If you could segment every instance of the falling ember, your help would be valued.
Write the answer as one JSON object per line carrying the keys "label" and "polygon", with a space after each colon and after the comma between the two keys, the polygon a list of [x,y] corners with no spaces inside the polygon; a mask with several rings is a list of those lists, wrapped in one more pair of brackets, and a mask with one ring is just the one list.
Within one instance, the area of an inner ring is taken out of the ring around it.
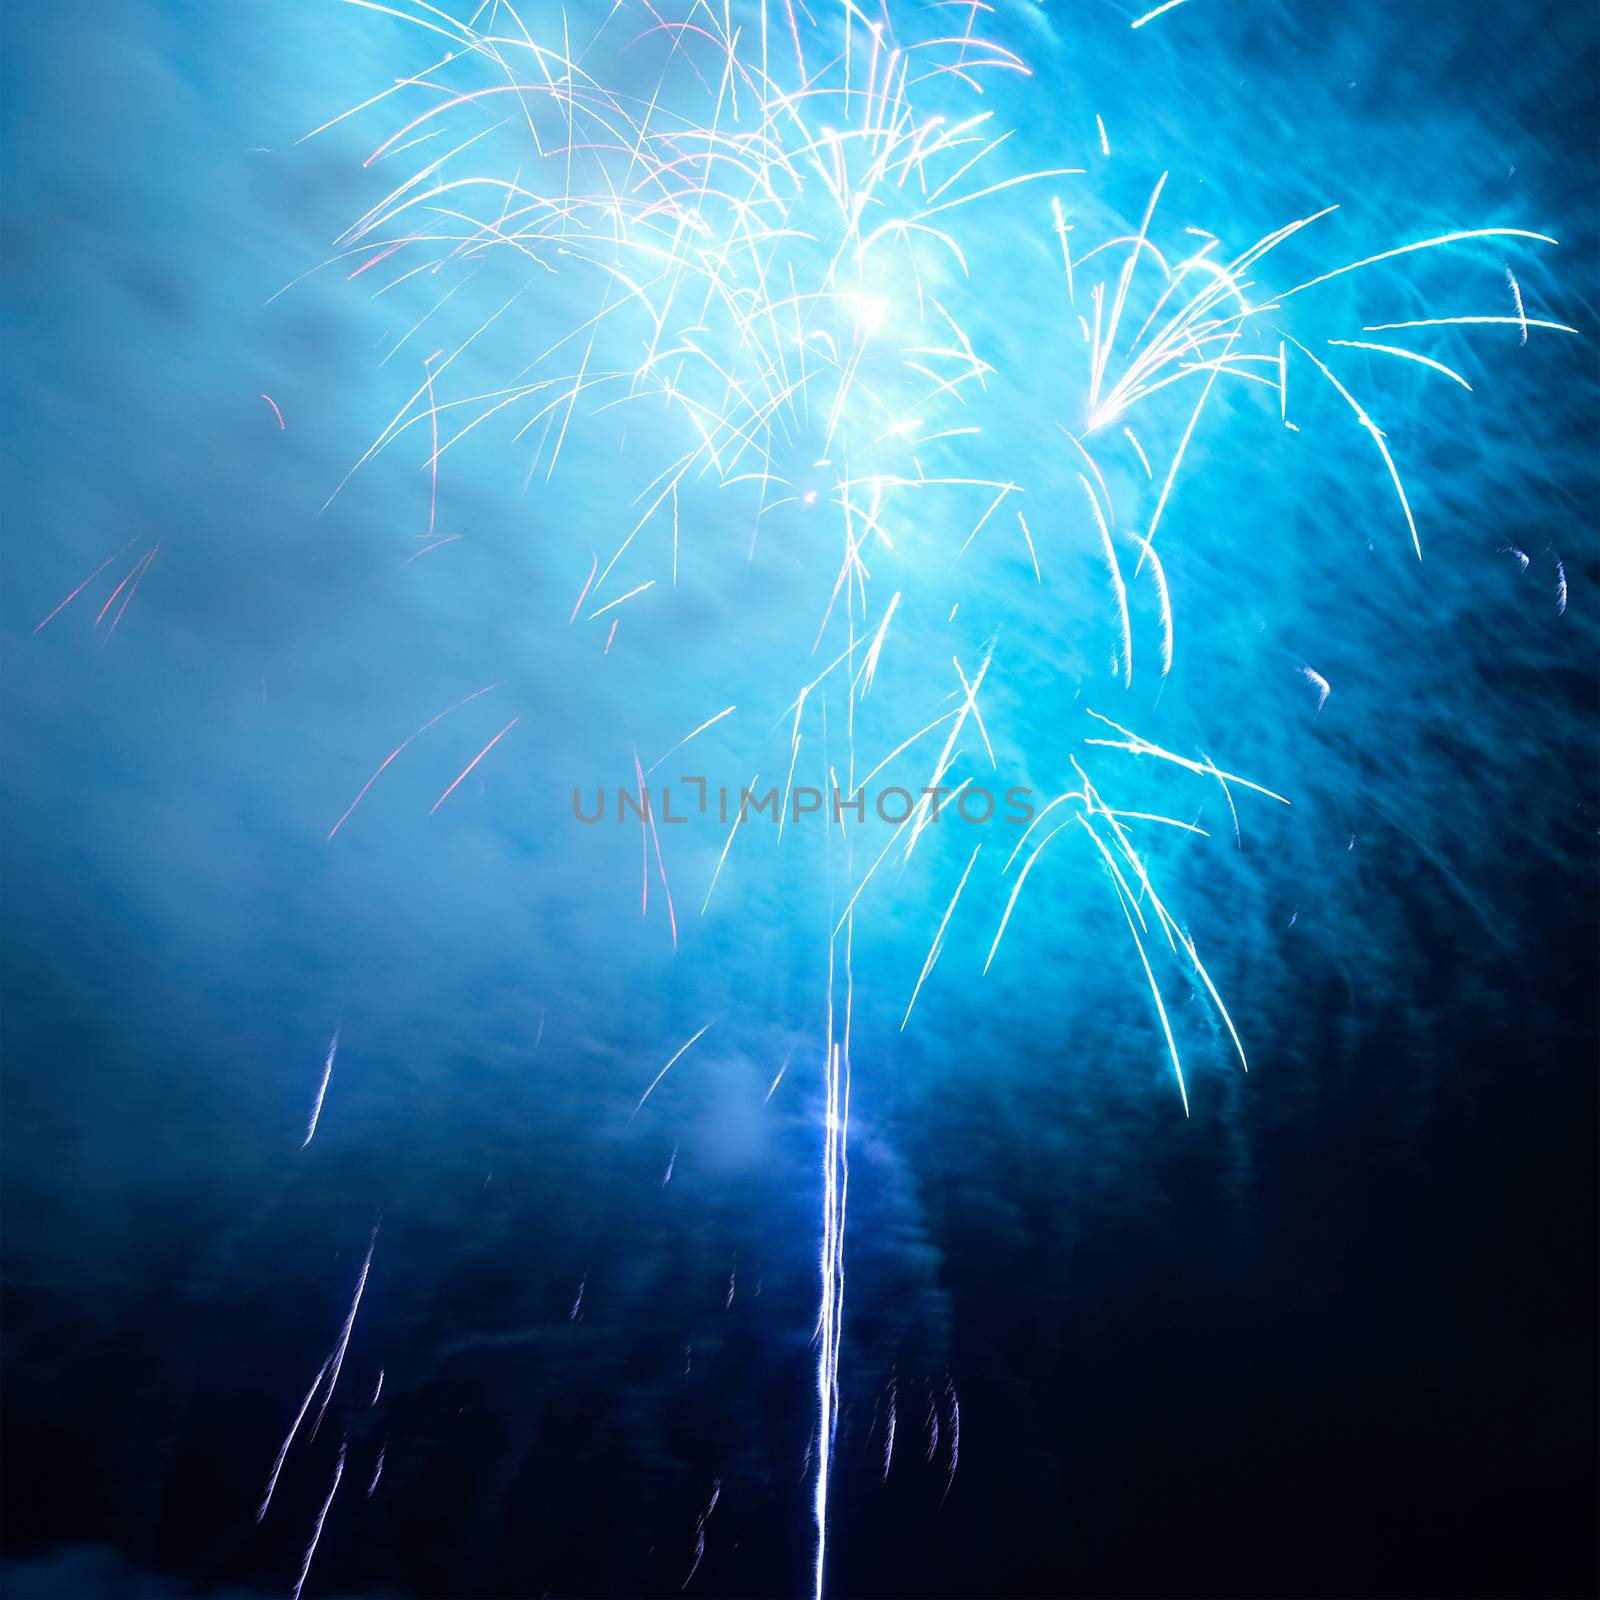
{"label": "falling ember", "polygon": [[705,1537],[706,1525],[715,1509],[720,1495],[721,1484],[719,1479],[714,1482],[712,1494],[708,1506],[697,1522],[695,1552],[689,1572],[681,1588],[687,1589],[689,1581],[693,1578],[700,1565],[705,1553]]}
{"label": "falling ember", "polygon": [[887,1482],[892,1462],[897,1428],[897,1377],[891,1376],[888,1410],[882,1470],[882,1481]]}
{"label": "falling ember", "polygon": [[337,1053],[341,1028],[337,1025],[327,1053],[322,1074],[302,1144],[302,1150],[309,1145],[316,1132]]}
{"label": "falling ember", "polygon": [[1326,678],[1308,666],[1302,666],[1301,673],[1306,681],[1317,690],[1317,703],[1316,708],[1319,713],[1326,703],[1331,693],[1331,688]]}
{"label": "falling ember", "polygon": [[135,541],[131,539],[122,549],[109,557],[75,588],[49,613],[31,630],[36,634],[40,631],[75,599],[93,580],[131,547]]}
{"label": "falling ember", "polygon": [[[325,1378],[328,1379],[322,1407],[313,1428],[314,1435],[334,1390],[370,1268],[377,1232],[374,1227],[371,1243],[362,1267],[350,1310],[341,1329],[334,1351],[325,1359],[304,1399],[273,1463],[263,1497],[256,1514],[257,1522],[263,1520],[270,1504],[291,1445]],[[377,1394],[371,1402],[376,1405]],[[341,1468],[344,1453],[341,1449]]]}
{"label": "falling ember", "polygon": [[1506,279],[1512,294],[1518,323],[1520,328],[1520,344],[1526,346],[1528,342],[1528,324],[1520,287],[1509,266],[1506,270]]}
{"label": "falling ember", "polygon": [[123,597],[108,630],[108,635],[114,631],[142,581],[145,574],[159,552],[159,544],[144,554],[124,578],[104,604],[95,619],[93,626],[97,629],[119,596]]}
{"label": "falling ember", "polygon": [[773,1094],[781,1082],[788,1065],[790,1057],[786,1055],[762,1102],[764,1107],[771,1099]]}
{"label": "falling ember", "polygon": [[1130,24],[1131,28],[1136,30],[1172,9],[1183,2],[1183,0],[1165,0],[1165,3],[1144,14]]}
{"label": "falling ember", "polygon": [[941,1506],[947,1497],[954,1482],[959,1463],[960,1443],[960,1407],[959,1398],[952,1380],[947,1386],[947,1395],[950,1405],[949,1433],[950,1449],[948,1474],[945,1488],[941,1501]]}
{"label": "falling ember", "polygon": [[630,1115],[629,1121],[633,1120],[670,1069],[715,1023],[713,1018],[685,1042],[670,1058],[647,1087]]}
{"label": "falling ember", "polygon": [[270,1505],[283,1466],[298,1429],[319,1389],[327,1372],[329,1363],[325,1361],[316,1375],[272,1465],[264,1495],[256,1514],[257,1522],[263,1520]]}
{"label": "falling ember", "polygon": [[436,813],[442,804],[512,728],[521,720],[514,716],[483,748],[439,797],[430,809],[429,815]]}
{"label": "falling ember", "polygon": [[584,601],[595,578],[598,568],[598,554],[592,557],[591,569],[578,596],[569,619],[569,623],[575,623]]}
{"label": "falling ember", "polygon": [[327,1515],[342,1478],[346,1457],[347,1443],[341,1443],[333,1478],[327,1497],[320,1508],[301,1568],[292,1591],[294,1600],[299,1600],[305,1582],[323,1530]]}
{"label": "falling ember", "polygon": [[492,683],[464,697],[435,715],[395,747],[366,781],[344,812],[333,825],[326,837],[330,841],[337,834],[379,777],[408,746],[454,711],[501,686],[499,683]]}
{"label": "falling ember", "polygon": [[313,1432],[314,1436],[335,1390],[370,1271],[379,1227],[374,1226],[366,1255],[362,1264],[350,1308],[341,1329],[334,1351],[330,1357],[327,1387]]}

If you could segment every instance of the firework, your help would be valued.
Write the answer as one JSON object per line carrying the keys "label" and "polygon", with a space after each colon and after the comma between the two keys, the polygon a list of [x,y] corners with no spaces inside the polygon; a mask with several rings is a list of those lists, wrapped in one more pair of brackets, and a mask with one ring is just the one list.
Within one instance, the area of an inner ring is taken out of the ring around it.
{"label": "firework", "polygon": [[[1550,236],[1521,228],[1461,229],[1397,244],[1267,287],[1278,261],[1331,227],[1332,203],[1290,220],[1231,253],[1216,233],[1163,212],[1166,173],[1156,179],[1135,225],[1077,248],[1078,153],[1021,168],[984,83],[1030,75],[977,0],[910,11],[843,3],[814,15],[794,2],[611,8],[588,40],[540,39],[502,2],[463,22],[420,0],[348,2],[412,25],[438,59],[345,114],[382,106],[394,119],[366,160],[384,192],[337,242],[336,262],[382,294],[423,279],[433,303],[390,349],[388,360],[491,259],[517,281],[473,310],[356,465],[399,448],[429,472],[429,540],[437,520],[440,461],[472,434],[497,426],[534,474],[554,475],[570,438],[617,412],[647,424],[626,456],[638,484],[614,549],[592,551],[568,625],[605,624],[603,653],[632,618],[680,583],[686,496],[713,488],[750,521],[749,557],[781,512],[818,514],[838,557],[795,636],[828,663],[789,698],[776,840],[799,810],[804,762],[821,760],[835,795],[857,796],[877,775],[918,773],[920,796],[880,846],[834,807],[818,872],[841,872],[821,984],[822,1168],[815,1392],[815,1593],[823,1592],[842,1347],[856,918],[891,891],[887,860],[903,872],[939,815],[975,783],[964,763],[999,764],[981,698],[1009,669],[994,638],[970,672],[953,650],[954,702],[910,734],[866,715],[899,609],[942,598],[986,540],[1021,538],[1036,589],[1046,586],[1038,542],[1066,528],[1103,563],[1106,647],[1119,688],[1174,671],[1178,622],[1161,549],[1206,429],[1232,414],[1224,395],[1254,393],[1291,433],[1291,375],[1325,387],[1361,431],[1394,498],[1397,532],[1420,559],[1424,542],[1395,450],[1333,348],[1429,368],[1471,391],[1463,375],[1427,351],[1353,335],[1483,325],[1573,331],[1528,311],[1517,277],[1503,268],[1515,314],[1461,314],[1328,328],[1314,291],[1342,276],[1424,253],[1551,246]],[[1074,780],[1046,802],[989,883],[1005,898],[982,969],[989,972],[1040,859],[1075,851],[1074,869],[1103,880],[1122,917],[1186,1114],[1191,1096],[1162,979],[1166,962],[1197,988],[1247,1070],[1241,1038],[1193,938],[1162,896],[1145,828],[1204,836],[1180,816],[1113,803],[1118,770],[1089,772],[1097,750],[1219,787],[1239,828],[1234,791],[1286,806],[1289,798],[1210,760],[1173,751],[1084,705],[1095,722],[1068,761]],[[973,272],[998,211],[1011,229],[1060,258],[1057,303],[995,314]],[[655,875],[676,949],[678,924],[645,776],[735,711],[730,702],[635,773],[644,915]],[[1067,377],[1056,413],[1030,419],[1051,448],[1009,448],[1031,371],[1008,355],[1019,343]],[[907,1028],[981,857],[975,847],[947,897],[899,1024]],[[526,308],[547,290],[575,310],[551,340],[519,337]],[[703,915],[748,817],[742,798],[705,891]],[[434,812],[520,720],[512,717],[438,798]],[[845,705],[843,742],[828,759],[828,692]],[[949,1488],[959,1453],[959,1399],[948,1390]],[[635,1116],[709,1022],[670,1057],[632,1108]],[[330,833],[336,834],[373,782],[431,721],[387,756]],[[493,349],[512,352],[488,387],[473,384]],[[1129,23],[1140,30],[1180,4],[1170,0]],[[1099,156],[1114,159],[1104,119],[1094,116]],[[930,1460],[940,1439],[938,1399],[929,1406]],[[1307,666],[1320,711],[1332,690]],[[894,1389],[882,1471],[894,1450]]]}

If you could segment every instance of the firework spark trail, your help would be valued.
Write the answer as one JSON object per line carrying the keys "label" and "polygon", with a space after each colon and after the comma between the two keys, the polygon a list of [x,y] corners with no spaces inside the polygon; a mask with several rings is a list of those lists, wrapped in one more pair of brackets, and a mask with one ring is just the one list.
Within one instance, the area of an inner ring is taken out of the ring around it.
{"label": "firework spark trail", "polygon": [[127,589],[127,595],[117,613],[107,634],[114,632],[118,622],[159,550],[157,545],[144,554],[118,585],[103,605],[92,626],[96,629],[121,594]]}
{"label": "firework spark trail", "polygon": [[[678,931],[674,905],[664,863],[658,831],[656,827],[653,808],[638,757],[634,750],[633,762],[643,818],[647,828],[666,902],[671,940],[675,951],[678,944]],[[644,910],[648,904],[646,895]]]}
{"label": "firework spark trail", "polygon": [[645,770],[645,776],[651,774],[670,756],[707,730],[737,710],[736,705],[730,705],[721,711],[710,717],[668,750]]}
{"label": "firework spark trail", "polygon": [[825,1573],[829,1506],[828,1497],[837,1420],[839,1351],[844,1289],[843,1264],[844,1212],[848,1178],[845,1138],[848,1124],[848,1077],[841,1074],[841,1045],[831,1037],[832,1012],[830,992],[830,1029],[826,1077],[827,1104],[825,1113],[823,1231],[819,1265],[822,1284],[817,1372],[817,1392],[819,1413],[814,1518],[817,1530],[814,1582],[815,1600],[821,1600]]}
{"label": "firework spark trail", "polygon": [[569,625],[576,622],[580,610],[598,571],[598,554],[592,557],[592,565],[588,576],[575,602],[569,621]]}
{"label": "firework spark trail", "polygon": [[300,1596],[322,1533],[326,1518],[343,1475],[347,1448],[347,1443],[341,1443],[333,1478],[328,1494],[318,1514],[311,1539],[308,1545],[301,1568],[292,1591],[294,1600],[300,1600]]}
{"label": "firework spark trail", "polygon": [[1087,715],[1105,724],[1124,736],[1122,740],[1086,738],[1084,744],[1124,750],[1137,756],[1149,755],[1176,765],[1198,775],[1212,777],[1247,788],[1285,805],[1292,804],[1284,796],[1231,772],[1222,772],[1213,765],[1183,757],[1153,744],[1099,713],[1089,710]]}
{"label": "firework spark trail", "polygon": [[1384,435],[1368,415],[1363,407],[1325,364],[1291,336],[1289,342],[1307,356],[1350,407],[1360,425],[1371,437],[1383,460],[1396,490],[1418,559],[1422,557],[1420,538],[1410,504],[1393,458],[1385,442]]}
{"label": "firework spark trail", "polygon": [[735,835],[745,816],[745,805],[744,796],[751,793],[759,781],[759,770],[753,776],[749,786],[741,793],[740,804],[719,858],[701,908],[701,915],[704,915],[732,846]]}
{"label": "firework spark trail", "polygon": [[648,1086],[630,1115],[630,1122],[635,1117],[669,1070],[714,1024],[716,1019],[712,1019],[675,1052]]}
{"label": "firework spark trail", "polygon": [[959,1465],[960,1441],[960,1409],[959,1398],[952,1380],[947,1386],[947,1395],[950,1402],[950,1457],[948,1474],[945,1489],[941,1498],[941,1506],[948,1497]]}
{"label": "firework spark trail", "polygon": [[514,717],[488,742],[439,797],[430,809],[429,815],[435,814],[444,802],[511,729],[519,723],[521,717]]}
{"label": "firework spark trail", "polygon": [[[324,1360],[289,1429],[271,1468],[263,1497],[256,1514],[258,1523],[264,1519],[292,1443],[324,1380],[328,1379],[327,1389],[313,1432],[314,1436],[333,1393],[370,1267],[377,1234],[376,1226],[362,1268],[350,1310],[341,1329],[334,1351]],[[376,1404],[377,1396],[375,1392],[372,1403]]]}
{"label": "firework spark trail", "polygon": [[115,615],[107,632],[108,636],[115,631],[127,609],[160,551],[158,544],[148,552],[132,576],[133,581]]}
{"label": "firework spark trail", "polygon": [[329,1359],[330,1368],[326,1390],[313,1431],[314,1437],[335,1390],[349,1343],[363,1293],[367,1283],[378,1233],[378,1226],[374,1225],[368,1249],[361,1268],[350,1308],[342,1325],[335,1349]]}
{"label": "firework spark trail", "polygon": [[63,610],[101,573],[129,549],[137,540],[131,539],[119,551],[109,557],[64,598],[59,604],[38,623],[32,631],[36,634],[40,631]]}
{"label": "firework spark trail", "polygon": [[944,934],[968,879],[981,851],[981,842],[975,849],[939,924],[901,1023],[901,1032],[905,1029],[923,984],[934,966],[942,949]]}
{"label": "firework spark trail", "polygon": [[1362,341],[1330,339],[1326,343],[1333,346],[1362,349],[1391,355],[1418,363],[1437,371],[1450,378],[1470,392],[1472,386],[1462,375],[1451,368],[1420,353],[1392,346]]}
{"label": "firework spark trail", "polygon": [[277,404],[270,395],[263,393],[259,397],[270,406],[281,431],[285,430],[286,425],[281,411]]}
{"label": "firework spark trail", "polygon": [[790,1060],[790,1056],[786,1055],[762,1102],[763,1106],[768,1103],[782,1080]]}
{"label": "firework spark trail", "polygon": [[378,1485],[382,1475],[386,1456],[387,1440],[381,1445],[374,1472],[366,1492],[366,1498],[370,1499]]}
{"label": "firework spark trail", "polygon": [[1363,326],[1363,332],[1373,332],[1428,327],[1493,325],[1520,327],[1525,334],[1528,329],[1537,328],[1566,333],[1576,334],[1580,330],[1566,324],[1523,316],[1466,315],[1453,317],[1411,320]]}
{"label": "firework spark trail", "polygon": [[1144,14],[1130,24],[1130,28],[1136,30],[1158,17],[1182,4],[1184,0],[1164,0],[1163,4]]}
{"label": "firework spark trail", "polygon": [[897,1377],[892,1376],[891,1379],[881,1482],[887,1482],[891,1467],[896,1436],[897,1420]]}
{"label": "firework spark trail", "polygon": [[453,534],[439,538],[417,550],[402,563],[402,567],[408,566],[435,550],[461,540],[463,536],[459,534]]}
{"label": "firework spark trail", "polygon": [[302,1149],[306,1148],[312,1140],[318,1126],[338,1047],[342,1025],[336,1025],[325,1060],[323,1072],[302,1144]]}
{"label": "firework spark trail", "polygon": [[1318,696],[1316,709],[1320,713],[1332,693],[1328,680],[1309,666],[1301,666],[1301,674],[1317,691]]}
{"label": "firework spark trail", "polygon": [[720,1496],[721,1482],[718,1478],[714,1483],[712,1494],[706,1509],[697,1520],[695,1552],[691,1567],[680,1589],[685,1590],[699,1568],[705,1552],[705,1535],[707,1522],[716,1508]]}
{"label": "firework spark trail", "polygon": [[422,725],[391,752],[366,781],[349,806],[330,829],[326,839],[331,841],[382,773],[411,743],[457,709],[501,686],[497,681],[469,694],[437,714]]}
{"label": "firework spark trail", "polygon": [[287,1455],[298,1430],[316,1395],[328,1370],[329,1363],[326,1359],[318,1372],[281,1446],[270,1472],[264,1495],[256,1514],[257,1522],[263,1520],[272,1498]]}
{"label": "firework spark trail", "polygon": [[655,583],[655,579],[650,579],[637,586],[618,598],[608,602],[589,614],[588,620],[593,620],[608,611],[620,606],[629,600],[653,587]]}
{"label": "firework spark trail", "polygon": [[435,532],[437,517],[439,465],[438,409],[434,396],[432,364],[435,357],[429,357],[424,364],[425,379],[431,435],[431,449],[429,458],[430,478],[430,497],[427,536],[431,538]]}

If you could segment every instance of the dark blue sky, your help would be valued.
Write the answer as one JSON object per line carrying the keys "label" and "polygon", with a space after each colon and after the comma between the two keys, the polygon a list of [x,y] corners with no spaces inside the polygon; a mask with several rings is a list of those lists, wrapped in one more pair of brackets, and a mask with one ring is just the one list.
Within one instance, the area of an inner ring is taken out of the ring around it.
{"label": "dark blue sky", "polygon": [[[441,53],[391,18],[336,4],[20,3],[4,11],[4,800],[4,1586],[18,1596],[287,1593],[341,1445],[351,1463],[305,1593],[409,1596],[678,1593],[717,1484],[692,1594],[793,1594],[808,1584],[825,963],[840,885],[813,833],[754,831],[699,914],[726,832],[698,822],[665,839],[681,936],[674,952],[659,894],[640,917],[638,831],[573,823],[571,788],[615,785],[729,703],[686,767],[720,784],[783,778],[793,703],[840,558],[837,531],[792,509],[753,534],[749,501],[703,482],[684,490],[679,581],[657,525],[632,580],[661,579],[619,625],[567,621],[586,573],[625,537],[679,424],[656,412],[583,414],[548,481],[510,414],[442,458],[436,549],[414,560],[431,502],[415,432],[327,498],[420,380],[422,350],[382,357],[437,293],[313,271],[389,184],[360,163],[404,119],[384,111],[293,141]],[[996,210],[947,284],[996,368],[981,467],[1026,477],[1044,585],[1010,523],[952,565],[973,514],[907,516],[873,581],[907,596],[862,726],[885,747],[945,707],[953,673],[995,651],[982,707],[1007,779],[1057,793],[1097,710],[1293,795],[1277,809],[1204,779],[1100,755],[1122,805],[1166,810],[1209,830],[1152,852],[1246,1039],[1247,1078],[1195,984],[1174,989],[1194,1114],[1186,1120],[1118,903],[1091,856],[1040,870],[993,972],[980,976],[1009,889],[990,845],[907,1031],[903,1009],[971,846],[943,831],[869,909],[858,936],[847,1304],[830,1591],[841,1594],[1579,1594],[1595,1587],[1596,676],[1596,12],[1582,5],[1186,5],[1134,35],[1126,8],[1014,3],[995,24],[1036,68],[985,103],[1018,131],[1005,166],[1086,165],[1070,203],[1083,242],[1132,226],[1162,170],[1169,244],[1193,223],[1236,249],[1325,203],[1342,210],[1264,289],[1448,228],[1522,226],[1559,237],[1554,253],[1480,247],[1303,300],[1298,332],[1505,308],[1511,259],[1530,309],[1580,333],[1429,344],[1475,386],[1343,356],[1404,468],[1428,559],[1418,567],[1381,462],[1341,402],[1298,377],[1299,435],[1246,399],[1209,416],[1165,528],[1178,654],[1160,688],[1150,600],[1134,598],[1142,675],[1123,691],[1103,567],[1057,421],[1073,416],[1078,346],[1043,205]],[[442,319],[441,343],[519,297],[458,378],[489,390],[570,326],[593,284],[512,261],[470,276]],[[341,1322],[377,1220],[372,1272],[328,1421],[291,1452],[268,1519],[254,1520],[267,1469]],[[325,836],[380,760],[439,710],[494,682],[400,756],[334,840]],[[334,1027],[341,1041],[314,1143],[300,1146]],[[674,1049],[715,1021],[634,1119],[628,1112]],[[806,762],[841,739],[837,697],[809,728]],[[517,725],[434,815],[440,792],[510,718]],[[893,1474],[880,1481],[890,1383],[904,1434]],[[152,548],[127,610],[95,615]],[[961,1400],[961,1467],[948,1478],[952,1390]],[[618,50],[612,70],[646,83],[657,63]],[[44,629],[38,621],[108,557],[112,564]],[[1146,435],[1170,449],[1186,410]]]}

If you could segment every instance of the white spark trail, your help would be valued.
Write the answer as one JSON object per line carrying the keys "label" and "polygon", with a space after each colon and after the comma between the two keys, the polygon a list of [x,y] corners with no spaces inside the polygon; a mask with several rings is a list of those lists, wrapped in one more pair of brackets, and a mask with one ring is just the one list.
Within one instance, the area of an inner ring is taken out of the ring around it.
{"label": "white spark trail", "polygon": [[284,1463],[295,1436],[327,1372],[329,1363],[326,1359],[318,1372],[281,1446],[270,1472],[264,1496],[258,1508],[256,1516],[258,1522],[263,1520],[273,1495]]}
{"label": "white spark trail", "polygon": [[1528,328],[1524,305],[1520,287],[1509,266],[1506,270],[1506,276],[1514,301],[1517,318],[1521,328],[1520,344],[1526,346],[1528,342]]}
{"label": "white spark trail", "polygon": [[670,756],[726,717],[736,711],[736,705],[730,705],[705,721],[667,751],[644,772],[646,776],[653,772]]}
{"label": "white spark trail", "polygon": [[302,1144],[302,1149],[307,1147],[315,1134],[320,1118],[326,1093],[331,1077],[340,1037],[341,1025],[337,1026],[331,1041],[325,1061],[323,1073]]}
{"label": "white spark trail", "polygon": [[327,1388],[313,1431],[314,1437],[336,1387],[372,1262],[378,1230],[376,1225],[372,1231],[368,1250],[363,1262],[350,1308],[345,1319],[334,1351],[330,1359],[330,1370]]}
{"label": "white spark trail", "polygon": [[644,592],[654,586],[655,580],[650,579],[624,594],[616,599],[601,606],[589,614],[588,620],[593,620],[599,616],[623,604],[635,596]]}
{"label": "white spark trail", "polygon": [[1381,431],[1372,420],[1360,403],[1321,360],[1291,336],[1289,340],[1309,358],[1350,406],[1362,428],[1369,434],[1380,453],[1393,483],[1402,507],[1418,560],[1422,558],[1419,536],[1410,504],[1396,466]]}
{"label": "white spark trail", "polygon": [[948,1497],[959,1465],[960,1439],[960,1415],[959,1398],[952,1380],[948,1385],[947,1392],[951,1405],[950,1431],[951,1441],[950,1463],[945,1489],[940,1502],[941,1506]]}
{"label": "white spark trail", "polygon": [[904,1032],[922,986],[935,964],[942,949],[944,933],[982,847],[980,843],[975,849],[939,924],[901,1023],[900,1031]]}
{"label": "white spark trail", "polygon": [[767,1104],[782,1080],[788,1066],[790,1057],[786,1055],[762,1102],[763,1106]]}
{"label": "white spark trail", "polygon": [[326,1518],[343,1475],[346,1457],[347,1443],[341,1443],[332,1484],[317,1517],[312,1536],[307,1548],[302,1566],[292,1591],[294,1600],[300,1600],[300,1596],[322,1533]]}
{"label": "white spark trail", "polygon": [[676,1061],[713,1026],[716,1019],[712,1019],[675,1052],[645,1090],[629,1118],[630,1123]]}
{"label": "white spark trail", "polygon": [[1165,3],[1146,13],[1130,24],[1130,30],[1136,30],[1168,11],[1183,3],[1183,0],[1165,0]]}
{"label": "white spark trail", "polygon": [[1387,345],[1361,341],[1328,339],[1327,343],[1331,346],[1354,348],[1388,354],[1415,362],[1440,372],[1471,392],[1472,386],[1459,372],[1433,359],[1413,351]]}
{"label": "white spark trail", "polygon": [[1457,231],[1433,237],[1388,250],[1345,265],[1306,281],[1275,297],[1279,302],[1334,278],[1379,262],[1414,252],[1472,239],[1505,237],[1520,238],[1554,246],[1559,242],[1552,237],[1525,230],[1505,228]]}
{"label": "white spark trail", "polygon": [[701,908],[701,915],[704,915],[732,846],[735,835],[744,818],[744,794],[753,792],[759,780],[759,770],[753,776],[749,786],[740,796],[740,803],[714,872]]}
{"label": "white spark trail", "polygon": [[1576,334],[1579,330],[1574,327],[1556,322],[1526,317],[1489,315],[1477,315],[1413,320],[1374,325],[1364,325],[1362,332],[1391,331],[1413,328],[1470,325],[1502,325],[1517,326],[1523,329],[1539,328],[1567,333]]}

